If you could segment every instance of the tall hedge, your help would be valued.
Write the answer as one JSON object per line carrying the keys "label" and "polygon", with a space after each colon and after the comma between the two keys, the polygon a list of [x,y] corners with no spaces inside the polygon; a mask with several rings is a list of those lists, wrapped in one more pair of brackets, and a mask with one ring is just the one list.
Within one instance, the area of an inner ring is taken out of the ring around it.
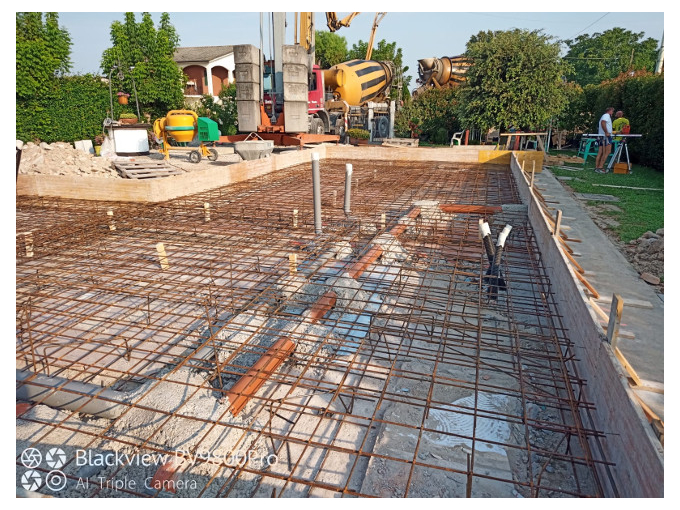
{"label": "tall hedge", "polygon": [[[26,142],[37,139],[50,143],[58,141],[72,142],[76,140],[93,139],[95,135],[102,133],[103,122],[110,108],[109,86],[99,78],[91,75],[81,75],[55,78],[55,85],[50,93],[23,100],[17,100],[16,109],[16,138]],[[117,98],[114,97],[114,114],[112,118],[117,119],[119,114],[126,111],[134,112],[134,106],[121,106],[117,104]]]}
{"label": "tall hedge", "polygon": [[616,79],[597,85],[589,85],[584,88],[586,124],[589,132],[597,132],[597,122],[608,106],[623,110],[625,117],[631,122],[631,133],[643,135],[641,139],[630,140],[629,149],[631,159],[640,164],[662,171],[664,166],[664,74],[656,75],[644,72],[637,72],[634,76],[623,74]]}

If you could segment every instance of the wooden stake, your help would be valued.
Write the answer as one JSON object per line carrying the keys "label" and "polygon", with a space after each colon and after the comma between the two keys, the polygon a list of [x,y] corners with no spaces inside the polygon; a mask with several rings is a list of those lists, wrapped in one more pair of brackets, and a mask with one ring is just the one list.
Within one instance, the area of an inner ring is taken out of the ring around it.
{"label": "wooden stake", "polygon": [[532,161],[532,168],[530,184],[530,188],[533,189],[534,187],[535,168],[535,161],[536,160]]}
{"label": "wooden stake", "polygon": [[590,283],[589,283],[578,271],[574,273],[584,286],[590,291],[597,300],[600,296],[600,295]]}
{"label": "wooden stake", "polygon": [[641,380],[636,372],[625,357],[618,348],[619,347],[614,347],[613,350],[615,355],[622,366],[626,371],[630,377],[635,386],[639,386],[642,384],[642,380]]}
{"label": "wooden stake", "polygon": [[383,213],[381,215],[381,229],[383,229],[383,231],[386,227],[386,215],[387,214]]}
{"label": "wooden stake", "polygon": [[162,270],[167,270],[169,267],[168,258],[166,253],[165,248],[163,243],[157,243],[156,247],[159,258],[160,265]]}
{"label": "wooden stake", "polygon": [[560,229],[562,217],[562,212],[561,210],[557,210],[555,222],[555,227],[553,232],[553,236],[559,236],[560,234]]}
{"label": "wooden stake", "polygon": [[211,220],[210,215],[210,204],[207,202],[205,202],[204,205],[204,212],[205,222],[209,222]]}
{"label": "wooden stake", "polygon": [[292,274],[296,274],[297,272],[297,254],[293,253],[289,255],[289,273]]}
{"label": "wooden stake", "polygon": [[297,228],[298,224],[298,211],[299,210],[295,209],[293,211],[293,228]]}
{"label": "wooden stake", "polygon": [[116,230],[116,228],[115,223],[113,217],[114,214],[112,209],[110,207],[107,212],[107,216],[109,217],[109,229],[112,231]]}
{"label": "wooden stake", "polygon": [[607,331],[607,338],[612,347],[616,348],[618,340],[619,330],[623,306],[624,303],[622,298],[617,294],[613,294]]}

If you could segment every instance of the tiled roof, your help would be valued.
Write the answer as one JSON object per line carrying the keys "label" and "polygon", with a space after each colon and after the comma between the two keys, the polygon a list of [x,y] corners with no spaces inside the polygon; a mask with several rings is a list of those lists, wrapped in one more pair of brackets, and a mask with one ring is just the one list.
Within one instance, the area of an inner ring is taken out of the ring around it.
{"label": "tiled roof", "polygon": [[227,55],[233,53],[233,46],[211,46],[189,47],[181,47],[176,49],[173,59],[176,63],[189,62],[208,62]]}

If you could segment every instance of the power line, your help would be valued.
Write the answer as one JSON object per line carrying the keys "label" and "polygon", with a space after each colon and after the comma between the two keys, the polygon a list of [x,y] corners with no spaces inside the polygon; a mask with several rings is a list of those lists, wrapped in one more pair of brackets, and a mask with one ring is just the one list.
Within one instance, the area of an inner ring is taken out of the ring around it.
{"label": "power line", "polygon": [[595,21],[577,33],[571,36],[570,39],[580,34],[598,22],[602,19],[607,15],[611,13],[606,13],[603,15]]}

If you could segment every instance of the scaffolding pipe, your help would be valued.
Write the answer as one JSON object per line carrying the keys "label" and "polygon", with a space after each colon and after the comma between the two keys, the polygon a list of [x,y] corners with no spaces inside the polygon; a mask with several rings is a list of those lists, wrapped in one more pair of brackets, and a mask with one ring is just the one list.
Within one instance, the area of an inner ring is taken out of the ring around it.
{"label": "scaffolding pipe", "polygon": [[320,176],[320,170],[319,153],[312,153],[311,157],[312,163],[313,200],[314,216],[314,222],[315,234],[322,234],[321,206]]}

